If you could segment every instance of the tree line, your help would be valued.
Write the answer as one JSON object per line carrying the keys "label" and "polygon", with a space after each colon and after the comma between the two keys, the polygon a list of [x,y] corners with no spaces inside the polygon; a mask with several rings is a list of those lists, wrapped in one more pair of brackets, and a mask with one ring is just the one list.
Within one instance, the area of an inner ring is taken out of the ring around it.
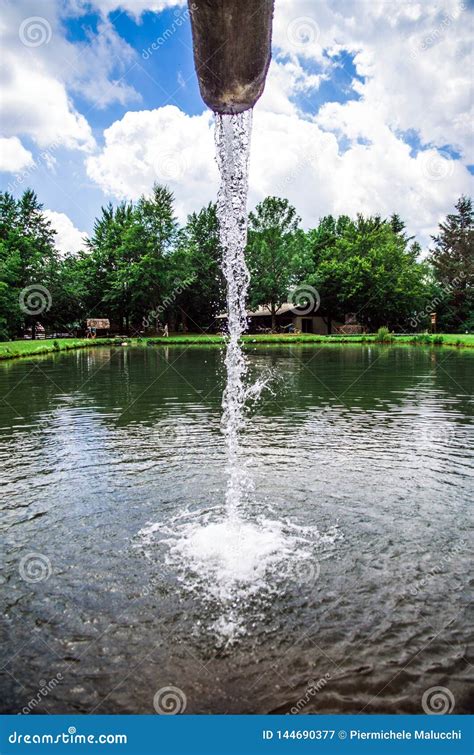
{"label": "tree line", "polygon": [[[221,253],[215,203],[189,215],[184,226],[179,226],[174,211],[174,197],[167,187],[155,185],[150,195],[131,202],[103,207],[84,249],[60,255],[55,245],[55,232],[34,192],[28,188],[18,200],[7,192],[0,192],[0,340],[21,337],[27,329],[34,335],[38,321],[50,332],[83,333],[86,318],[109,318],[115,331],[128,334],[155,333],[166,323],[170,330],[216,331],[216,315],[225,309],[225,287],[220,268]],[[249,307],[267,305],[276,325],[275,315],[294,287],[308,285],[318,291],[323,317],[341,321],[350,313],[371,332],[384,325],[395,331],[422,331],[428,327],[431,313],[436,310],[439,330],[451,333],[474,330],[474,216],[471,198],[462,196],[441,224],[424,259],[420,246],[409,234],[400,216],[323,216],[316,227],[304,232],[296,210],[287,199],[269,196],[249,214],[247,260],[251,275]]]}

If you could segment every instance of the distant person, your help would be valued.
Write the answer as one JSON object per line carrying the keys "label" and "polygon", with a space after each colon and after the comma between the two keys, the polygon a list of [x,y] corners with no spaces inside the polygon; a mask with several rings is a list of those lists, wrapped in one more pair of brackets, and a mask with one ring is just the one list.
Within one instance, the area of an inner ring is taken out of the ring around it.
{"label": "distant person", "polygon": [[86,337],[87,339],[92,337],[92,331],[90,326],[87,326],[86,333]]}
{"label": "distant person", "polygon": [[97,330],[95,327],[92,327],[91,330],[91,335],[92,339],[94,339],[96,338]]}
{"label": "distant person", "polygon": [[165,324],[163,330],[163,336],[168,338],[169,334],[168,324]]}

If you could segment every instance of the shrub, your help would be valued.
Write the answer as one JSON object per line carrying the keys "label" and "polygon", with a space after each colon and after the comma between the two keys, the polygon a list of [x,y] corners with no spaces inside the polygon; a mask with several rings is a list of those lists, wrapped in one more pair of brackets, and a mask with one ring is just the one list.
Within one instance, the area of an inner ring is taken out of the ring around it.
{"label": "shrub", "polygon": [[378,329],[376,336],[376,341],[382,343],[387,343],[393,341],[393,336],[390,332],[388,327],[383,326]]}
{"label": "shrub", "polygon": [[416,334],[412,339],[412,343],[417,344],[425,345],[429,345],[432,343],[432,339],[430,335],[427,333],[423,333],[421,334]]}

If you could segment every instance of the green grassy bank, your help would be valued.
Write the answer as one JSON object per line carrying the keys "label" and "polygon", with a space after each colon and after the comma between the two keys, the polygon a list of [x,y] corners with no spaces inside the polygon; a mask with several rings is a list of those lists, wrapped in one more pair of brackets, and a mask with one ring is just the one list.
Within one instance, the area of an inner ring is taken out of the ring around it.
{"label": "green grassy bank", "polygon": [[65,351],[85,347],[115,344],[115,339],[101,339],[97,340],[74,338],[68,338],[66,339],[26,340],[19,340],[4,342],[0,342],[0,360],[37,355],[60,351]]}
{"label": "green grassy bank", "polygon": [[[120,345],[123,340],[110,338],[106,339],[73,339],[39,340],[20,340],[0,343],[0,360],[37,355],[86,347],[90,348],[108,345]],[[266,335],[244,335],[243,342],[249,344],[280,344],[284,345],[299,344],[309,345],[375,343],[381,343],[377,334],[369,335],[343,336],[287,335],[270,334]],[[402,335],[390,336],[387,345],[399,344],[422,345],[427,346],[474,347],[474,334],[442,334],[432,335],[420,334],[418,335]],[[220,335],[176,335],[165,338],[161,337],[140,339],[134,338],[127,339],[127,344],[140,346],[155,345],[219,345],[223,340]]]}

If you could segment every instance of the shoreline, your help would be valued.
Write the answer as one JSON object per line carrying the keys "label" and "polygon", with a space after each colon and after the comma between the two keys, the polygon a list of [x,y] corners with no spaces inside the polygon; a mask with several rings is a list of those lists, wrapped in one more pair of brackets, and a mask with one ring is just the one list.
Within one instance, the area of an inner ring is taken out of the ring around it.
{"label": "shoreline", "polygon": [[[0,343],[0,361],[67,351],[82,348],[94,348],[102,346],[120,346],[124,343],[132,347],[157,346],[174,346],[181,345],[218,346],[226,343],[222,335],[196,335],[173,335],[166,337],[125,338],[121,339],[112,338],[86,339],[82,338],[8,341]],[[369,344],[389,347],[403,345],[445,348],[474,348],[474,334],[440,334],[435,335],[423,334],[413,334],[394,335],[387,341],[378,340],[377,334],[342,336],[271,334],[246,335],[241,339],[245,347],[259,344],[284,346],[299,345],[365,345]]]}

